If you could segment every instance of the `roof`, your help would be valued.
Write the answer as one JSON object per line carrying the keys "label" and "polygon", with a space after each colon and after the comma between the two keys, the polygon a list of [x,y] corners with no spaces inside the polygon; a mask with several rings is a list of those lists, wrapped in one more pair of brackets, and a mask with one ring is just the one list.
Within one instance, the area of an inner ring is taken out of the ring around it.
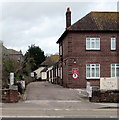
{"label": "roof", "polygon": [[91,12],[85,16],[81,19],[79,20],[75,23],[67,28],[65,32],[64,32],[57,42],[58,43],[65,37],[67,33],[72,31],[74,32],[83,31],[81,32],[90,31],[119,31],[119,27],[117,23],[118,19],[119,12]]}
{"label": "roof", "polygon": [[22,52],[21,51],[17,51],[12,49],[7,49],[9,54],[22,54]]}
{"label": "roof", "polygon": [[44,68],[41,72],[46,72],[48,68],[46,68],[48,67]]}
{"label": "roof", "polygon": [[59,58],[59,55],[52,55],[47,58],[46,59],[44,62],[39,65],[41,66],[47,66],[47,67],[51,66],[57,62],[58,62]]}

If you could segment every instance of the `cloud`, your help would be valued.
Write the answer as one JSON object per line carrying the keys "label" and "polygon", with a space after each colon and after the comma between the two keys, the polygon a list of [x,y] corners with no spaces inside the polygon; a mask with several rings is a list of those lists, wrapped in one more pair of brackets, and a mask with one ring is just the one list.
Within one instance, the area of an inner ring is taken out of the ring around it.
{"label": "cloud", "polygon": [[0,25],[2,25],[2,31],[1,29],[0,39],[3,40],[4,44],[7,48],[12,48],[18,50],[22,49],[21,50],[25,53],[28,48],[31,44],[33,44],[37,45],[45,51],[45,53],[49,53],[53,54],[57,52],[58,52],[58,46],[56,42],[65,29],[65,12],[67,7],[70,7],[72,12],[72,24],[91,11],[116,11],[117,9],[116,2],[111,2],[111,3],[106,0],[99,0],[101,1],[91,2],[63,2],[4,2],[2,5],[2,14],[0,20]]}

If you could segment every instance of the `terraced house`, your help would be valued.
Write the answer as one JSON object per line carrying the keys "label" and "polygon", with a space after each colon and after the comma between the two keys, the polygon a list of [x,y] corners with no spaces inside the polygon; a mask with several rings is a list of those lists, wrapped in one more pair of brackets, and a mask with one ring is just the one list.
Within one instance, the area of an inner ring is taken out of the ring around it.
{"label": "terraced house", "polygon": [[71,24],[71,12],[69,8],[68,7],[66,14],[66,29],[57,42],[59,44],[59,48],[60,58],[59,65],[60,73],[62,74],[60,78],[60,83],[64,86],[74,88],[81,88],[86,87],[86,85],[87,81],[91,82],[91,85],[95,86],[99,86],[101,77],[119,77],[119,27],[118,20],[119,12],[91,12],[78,21],[72,25]]}

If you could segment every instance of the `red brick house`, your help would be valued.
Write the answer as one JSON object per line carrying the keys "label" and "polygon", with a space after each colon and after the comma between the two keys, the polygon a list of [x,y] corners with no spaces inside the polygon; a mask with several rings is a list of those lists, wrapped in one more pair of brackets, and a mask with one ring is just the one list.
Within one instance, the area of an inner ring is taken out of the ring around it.
{"label": "red brick house", "polygon": [[91,82],[91,85],[95,86],[99,86],[100,81],[100,77],[119,77],[119,25],[117,24],[119,12],[91,12],[81,19],[72,25],[71,24],[71,12],[69,8],[68,7],[66,14],[66,29],[57,42],[59,45],[59,51],[60,55],[59,68],[61,70],[62,76],[60,79],[62,85],[66,87],[77,88],[82,88],[86,87],[86,85],[87,81]]}

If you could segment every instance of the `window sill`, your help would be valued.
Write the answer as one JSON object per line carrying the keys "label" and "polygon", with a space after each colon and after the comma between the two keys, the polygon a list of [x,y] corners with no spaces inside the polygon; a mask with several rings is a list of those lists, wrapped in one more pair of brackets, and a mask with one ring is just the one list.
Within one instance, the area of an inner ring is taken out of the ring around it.
{"label": "window sill", "polygon": [[90,80],[94,79],[99,80],[101,78],[97,77],[99,78],[96,77],[94,78],[89,77],[91,78],[87,78],[85,79]]}
{"label": "window sill", "polygon": [[86,49],[86,51],[100,51],[100,49]]}

